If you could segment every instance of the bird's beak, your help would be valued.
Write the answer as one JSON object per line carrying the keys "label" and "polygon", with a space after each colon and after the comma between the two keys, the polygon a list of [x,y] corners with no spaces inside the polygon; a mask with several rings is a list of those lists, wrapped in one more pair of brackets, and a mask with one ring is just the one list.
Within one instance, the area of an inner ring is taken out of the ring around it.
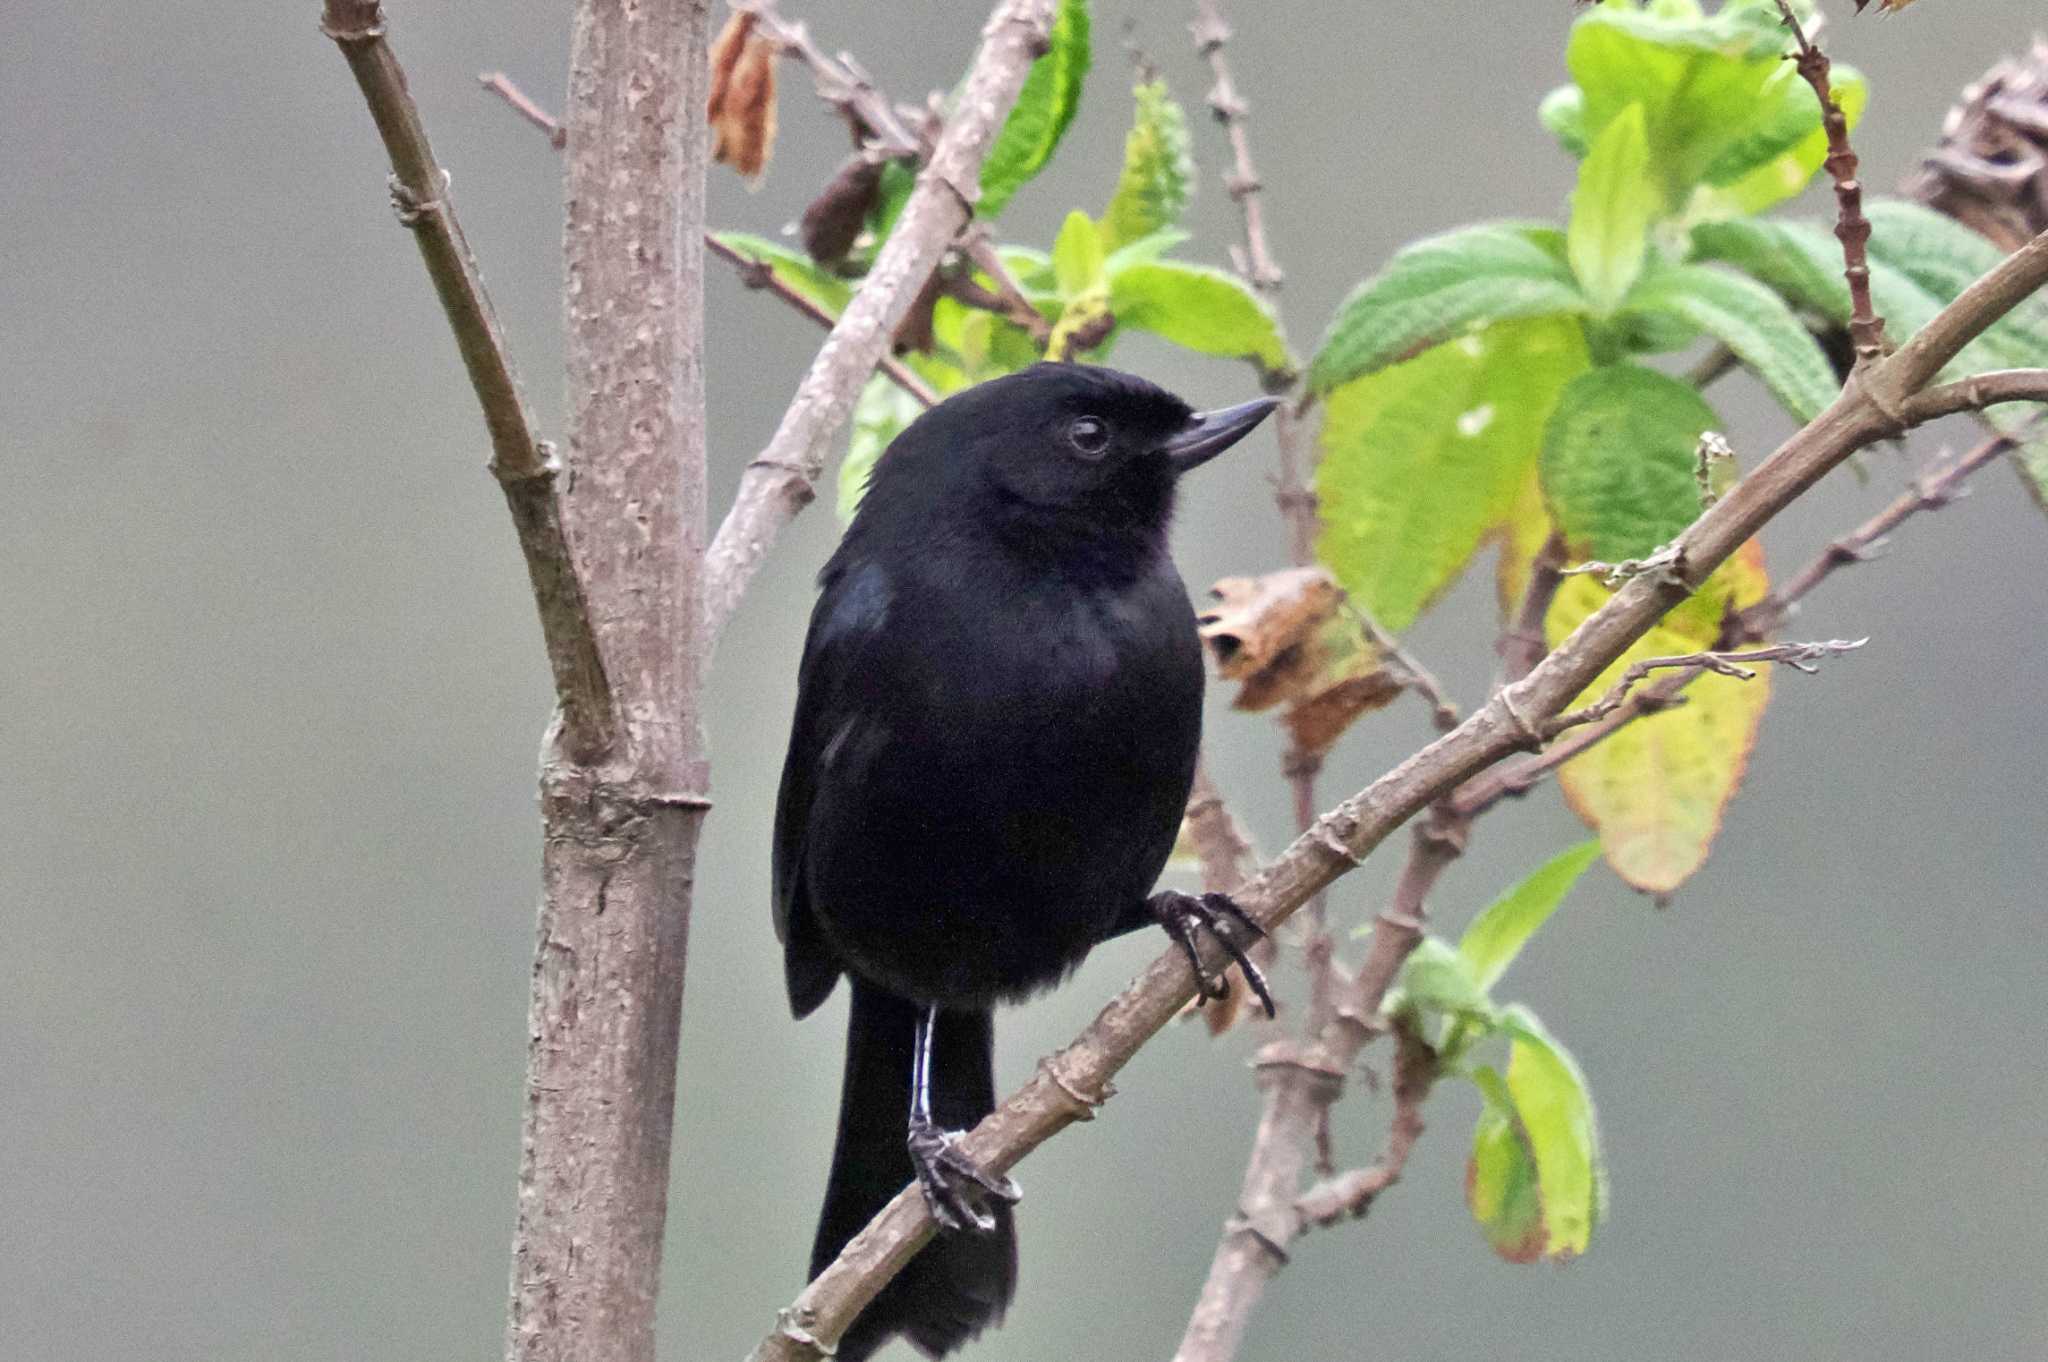
{"label": "bird's beak", "polygon": [[1241,440],[1262,422],[1279,404],[1276,398],[1263,397],[1234,406],[1193,415],[1184,428],[1165,443],[1164,450],[1176,474],[1184,473],[1204,463]]}

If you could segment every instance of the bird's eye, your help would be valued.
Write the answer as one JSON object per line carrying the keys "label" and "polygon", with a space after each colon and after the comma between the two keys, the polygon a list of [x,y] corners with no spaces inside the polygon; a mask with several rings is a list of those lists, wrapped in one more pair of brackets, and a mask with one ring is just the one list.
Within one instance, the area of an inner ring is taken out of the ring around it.
{"label": "bird's eye", "polygon": [[1092,416],[1080,416],[1069,423],[1066,433],[1069,443],[1077,453],[1088,458],[1099,458],[1108,448],[1111,436],[1108,424],[1099,418]]}

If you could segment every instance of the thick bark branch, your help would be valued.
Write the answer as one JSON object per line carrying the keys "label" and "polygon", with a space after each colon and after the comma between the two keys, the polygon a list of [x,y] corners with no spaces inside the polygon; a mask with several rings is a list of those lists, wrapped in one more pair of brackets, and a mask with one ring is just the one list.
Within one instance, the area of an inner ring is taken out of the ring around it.
{"label": "thick bark branch", "polygon": [[619,689],[625,742],[601,765],[550,749],[543,770],[544,886],[533,980],[529,1058],[507,1354],[515,1362],[650,1362],[665,1216],[684,959],[706,776],[698,718],[703,657],[701,570],[705,525],[701,347],[708,0],[583,0],[574,23],[566,116],[566,328],[573,484],[565,503],[596,630]]}
{"label": "thick bark branch", "polygon": [[1003,0],[984,29],[984,39],[955,110],[873,267],[817,355],[769,444],[749,466],[708,554],[705,591],[707,635],[715,640],[780,529],[813,499],[830,438],[846,423],[861,385],[888,348],[897,327],[956,236],[969,221],[984,158],[1016,97],[1034,58],[1045,50],[1052,17],[1052,0]]}
{"label": "thick bark branch", "polygon": [[564,725],[564,747],[586,759],[609,750],[618,736],[614,702],[571,553],[556,484],[557,463],[551,449],[536,436],[494,314],[452,204],[446,175],[436,160],[401,69],[385,37],[385,20],[378,0],[326,0],[321,29],[335,41],[356,78],[392,162],[391,197],[400,221],[412,231],[449,323],[484,416],[493,451],[490,466],[507,499],[535,595]]}
{"label": "thick bark branch", "polygon": [[[1677,571],[1632,579],[1521,680],[1506,686],[1466,721],[1324,815],[1239,893],[1240,906],[1269,930],[1373,851],[1393,830],[1491,764],[1533,743],[1534,723],[1558,714],[1650,627],[1770,519],[1858,449],[1899,432],[1899,416],[1881,411],[1870,390],[1909,395],[1972,338],[2048,279],[2048,234],[2043,234],[1973,286],[1894,356],[1871,365],[1831,405],[1699,517],[1675,542]],[[1154,960],[1073,1043],[1041,1063],[1039,1073],[966,1137],[964,1150],[992,1171],[1005,1171],[1065,1126],[1091,1112],[1112,1078],[1193,994],[1186,961],[1169,950]],[[913,1187],[898,1195],[802,1293],[752,1355],[756,1361],[815,1359],[933,1231],[921,1194]],[[1360,973],[1360,988],[1383,992],[1419,932],[1419,924],[1395,923],[1379,938]]]}

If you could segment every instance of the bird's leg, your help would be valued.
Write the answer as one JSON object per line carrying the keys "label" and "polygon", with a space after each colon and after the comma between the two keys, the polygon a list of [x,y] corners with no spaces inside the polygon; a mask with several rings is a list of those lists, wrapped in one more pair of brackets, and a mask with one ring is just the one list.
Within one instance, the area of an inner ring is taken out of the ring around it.
{"label": "bird's leg", "polygon": [[[1162,925],[1187,957],[1195,976],[1198,1002],[1228,996],[1228,984],[1221,974],[1205,970],[1196,943],[1198,930],[1209,932],[1239,968],[1269,1018],[1276,1015],[1276,1008],[1263,974],[1238,942],[1241,936],[1247,943],[1267,935],[1226,893],[1207,893],[1197,896],[1165,889],[1143,902],[1144,922]],[[1112,935],[1134,928],[1138,922],[1119,922]]]}
{"label": "bird's leg", "polygon": [[917,1018],[913,1051],[912,1091],[906,1145],[929,1209],[940,1228],[949,1232],[974,1231],[991,1234],[997,1226],[987,1204],[990,1199],[1012,1205],[1022,1195],[1012,1179],[987,1173],[958,1147],[959,1133],[942,1130],[931,1114],[931,1050],[938,1009],[931,1005]]}

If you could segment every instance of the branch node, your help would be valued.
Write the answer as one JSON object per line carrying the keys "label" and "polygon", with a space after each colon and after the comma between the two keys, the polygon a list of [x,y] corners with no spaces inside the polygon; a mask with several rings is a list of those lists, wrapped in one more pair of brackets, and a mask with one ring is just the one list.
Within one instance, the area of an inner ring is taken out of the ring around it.
{"label": "branch node", "polygon": [[[1327,814],[1316,819],[1307,830],[1314,840],[1352,866],[1362,865],[1365,859],[1350,847],[1336,826],[1337,814]],[[1356,819],[1346,819],[1354,829],[1356,825]]]}
{"label": "branch node", "polygon": [[1041,1060],[1038,1067],[1052,1085],[1067,1099],[1074,1119],[1080,1121],[1093,1121],[1097,1109],[1116,1093],[1113,1085],[1105,1083],[1099,1093],[1091,1094],[1084,1091],[1070,1080],[1057,1063],[1058,1056],[1050,1056]]}
{"label": "branch node", "polygon": [[[427,215],[445,212],[445,200],[439,197],[422,199],[394,173],[386,178],[392,208],[400,224],[409,229],[416,229]],[[444,168],[440,170],[441,187],[444,192],[452,182],[451,173]]]}

